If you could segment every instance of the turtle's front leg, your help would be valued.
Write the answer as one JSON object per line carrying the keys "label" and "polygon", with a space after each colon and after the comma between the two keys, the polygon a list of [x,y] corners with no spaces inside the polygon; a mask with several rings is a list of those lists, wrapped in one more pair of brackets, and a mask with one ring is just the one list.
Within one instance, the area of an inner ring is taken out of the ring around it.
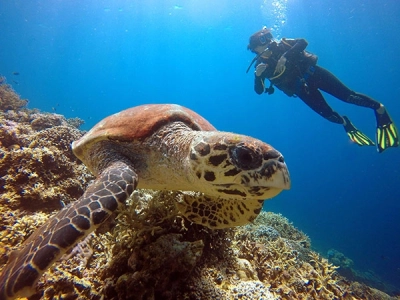
{"label": "turtle's front leg", "polygon": [[27,297],[35,293],[35,285],[40,277],[54,262],[107,219],[132,193],[137,185],[137,175],[131,166],[119,161],[108,166],[88,188],[80,199],[59,212],[48,220],[42,227],[37,230],[25,241],[22,249],[11,253],[9,260],[0,277],[0,300],[12,299],[18,296]]}

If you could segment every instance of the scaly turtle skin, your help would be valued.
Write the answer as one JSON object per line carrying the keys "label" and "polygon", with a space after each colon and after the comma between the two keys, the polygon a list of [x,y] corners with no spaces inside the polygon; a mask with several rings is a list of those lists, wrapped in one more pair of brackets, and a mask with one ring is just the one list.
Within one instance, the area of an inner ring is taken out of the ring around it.
{"label": "scaly turtle skin", "polygon": [[242,225],[252,221],[259,214],[264,200],[276,196],[281,190],[290,188],[290,181],[288,171],[281,154],[269,145],[253,138],[237,134],[217,131],[211,124],[194,112],[181,106],[165,104],[166,105],[145,105],[132,108],[110,116],[100,122],[78,141],[73,142],[72,149],[76,156],[83,161],[96,176],[96,180],[90,185],[81,198],[52,217],[26,240],[21,250],[13,252],[0,278],[0,300],[32,295],[35,291],[35,285],[42,273],[66,252],[100,225],[119,207],[123,204],[136,188],[183,191],[181,200],[177,205],[182,214],[191,221],[212,228],[223,228]]}

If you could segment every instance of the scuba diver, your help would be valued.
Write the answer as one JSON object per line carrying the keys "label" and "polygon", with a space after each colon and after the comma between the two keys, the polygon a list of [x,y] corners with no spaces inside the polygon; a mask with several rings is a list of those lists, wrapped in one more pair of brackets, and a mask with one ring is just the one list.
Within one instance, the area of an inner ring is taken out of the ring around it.
{"label": "scuba diver", "polygon": [[[382,152],[389,147],[397,147],[399,143],[397,128],[383,105],[368,96],[352,91],[329,71],[317,65],[317,56],[305,50],[308,44],[305,39],[289,39],[283,38],[279,41],[274,41],[271,32],[268,28],[264,28],[250,36],[249,43],[247,47],[251,52],[257,54],[247,69],[246,74],[256,61],[255,70],[254,90],[258,94],[267,93],[272,95],[275,86],[289,96],[298,97],[313,110],[331,122],[343,125],[344,129],[351,140],[361,146],[375,146],[374,142],[352,124],[348,117],[340,115],[329,106],[320,91],[328,93],[344,102],[373,109],[377,122],[376,139],[378,153]],[[270,84],[267,88],[264,84],[265,79],[269,80]]]}

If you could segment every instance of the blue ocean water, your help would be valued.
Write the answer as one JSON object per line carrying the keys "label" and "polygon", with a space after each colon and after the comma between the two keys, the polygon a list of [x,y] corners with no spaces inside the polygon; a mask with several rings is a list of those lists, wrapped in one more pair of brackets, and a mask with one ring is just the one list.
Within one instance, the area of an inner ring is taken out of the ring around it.
{"label": "blue ocean water", "polygon": [[[255,1],[227,0],[166,0],[134,1],[16,0],[10,1],[0,0],[0,72],[21,96],[30,100],[29,107],[85,119],[84,129],[88,129],[105,116],[129,107],[146,103],[176,103],[189,107],[205,117],[220,130],[232,131],[257,137],[271,144],[283,153],[291,173],[293,188],[266,202],[265,209],[283,214],[311,238],[313,247],[324,255],[332,247],[353,260],[357,269],[363,271],[371,270],[383,280],[400,288],[400,149],[390,149],[379,155],[374,147],[358,147],[349,141],[342,127],[328,122],[313,112],[298,99],[288,97],[278,91],[271,95],[258,96],[253,90],[253,73],[244,73],[253,56],[246,48],[249,36],[264,25],[273,28],[276,37],[303,37],[309,41],[308,50],[319,55],[319,65],[330,70],[352,89],[369,95],[384,103],[394,120],[400,125],[400,59],[398,53],[400,46],[400,2],[391,0],[374,1],[350,0],[259,0]],[[335,110],[350,117],[354,124],[372,138],[375,133],[375,118],[371,110],[346,104],[327,95],[327,100]]]}

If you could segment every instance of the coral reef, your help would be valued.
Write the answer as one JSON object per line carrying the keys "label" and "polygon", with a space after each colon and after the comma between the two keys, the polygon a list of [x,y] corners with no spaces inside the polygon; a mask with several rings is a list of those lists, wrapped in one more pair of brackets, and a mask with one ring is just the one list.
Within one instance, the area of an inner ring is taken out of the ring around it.
{"label": "coral reef", "polygon": [[[350,282],[337,274],[337,268],[309,248],[309,239],[279,214],[261,212],[260,219],[269,224],[275,224],[274,231],[265,229],[258,218],[254,224],[227,230],[211,230],[199,225],[192,224],[180,216],[175,206],[178,197],[183,197],[179,192],[138,190],[134,192],[126,207],[115,219],[111,219],[74,249],[72,253],[43,275],[38,285],[38,295],[43,299],[231,299],[396,299],[381,292],[356,282]],[[298,240],[292,240],[282,237],[289,232]],[[260,235],[260,232],[273,232],[275,236]],[[282,233],[277,228],[286,228]],[[302,246],[307,238],[307,247]]]}
{"label": "coral reef", "polygon": [[[81,242],[41,277],[37,286],[37,293],[29,299],[237,299],[397,299],[364,284],[352,282],[338,274],[336,266],[312,251],[310,239],[280,214],[262,212],[252,224],[225,230],[213,230],[191,223],[180,215],[175,204],[184,197],[182,192],[138,190],[133,193],[125,208]],[[18,249],[19,245],[56,210],[80,196],[92,178],[85,166],[76,159],[70,149],[70,143],[83,134],[73,125],[80,126],[79,118],[70,121],[58,114],[44,114],[34,110],[21,109],[16,97],[6,98],[9,108],[0,113],[0,211],[0,272],[13,250]]]}

